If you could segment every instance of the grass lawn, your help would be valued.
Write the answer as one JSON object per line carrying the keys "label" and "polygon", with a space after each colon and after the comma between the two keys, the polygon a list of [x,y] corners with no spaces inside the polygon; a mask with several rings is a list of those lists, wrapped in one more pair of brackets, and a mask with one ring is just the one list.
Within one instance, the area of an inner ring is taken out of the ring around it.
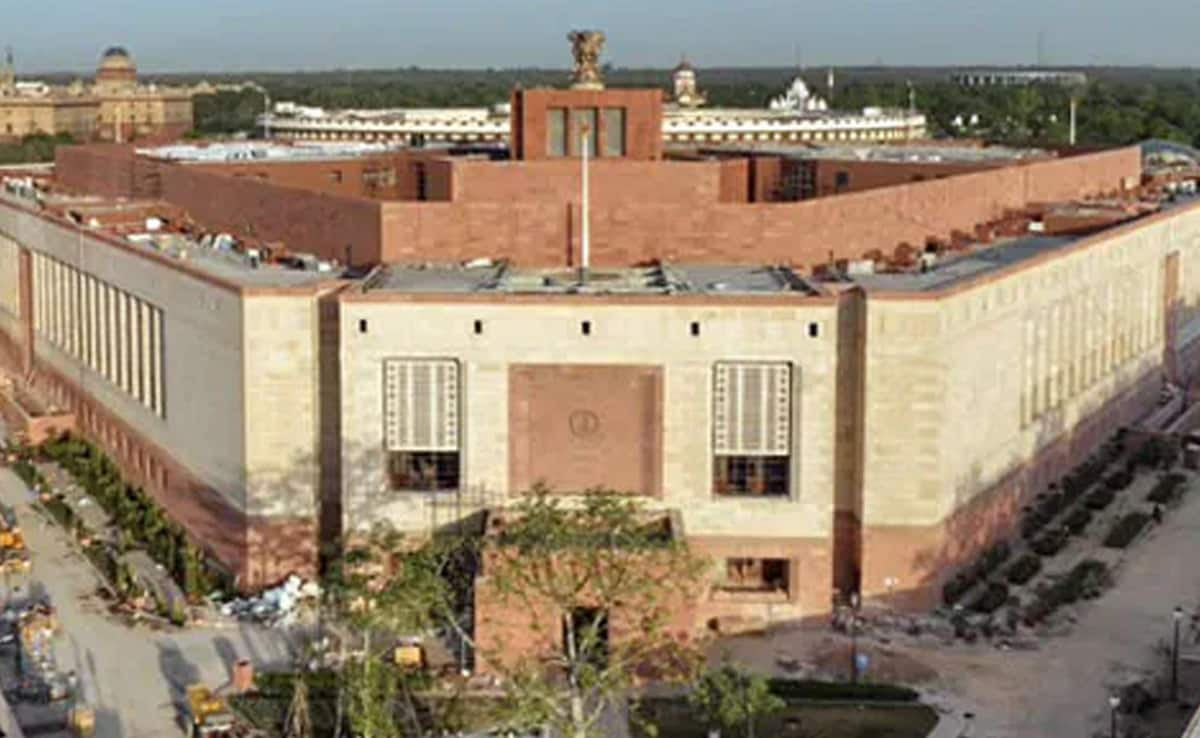
{"label": "grass lawn", "polygon": [[[938,721],[933,709],[923,705],[890,706],[805,703],[789,702],[788,708],[757,725],[756,734],[760,738],[924,738]],[[652,700],[641,705],[640,712],[651,724],[658,726],[657,738],[707,738],[707,730],[697,720],[687,703],[679,700]],[[649,733],[643,728],[637,728],[634,734],[640,738],[649,738]],[[726,735],[722,738],[740,738],[740,734]]]}

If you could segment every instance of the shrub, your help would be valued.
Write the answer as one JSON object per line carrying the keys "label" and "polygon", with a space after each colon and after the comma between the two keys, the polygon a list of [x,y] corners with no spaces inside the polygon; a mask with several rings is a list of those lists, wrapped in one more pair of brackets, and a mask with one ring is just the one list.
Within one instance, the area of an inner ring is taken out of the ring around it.
{"label": "shrub", "polygon": [[136,545],[144,547],[153,559],[167,570],[189,597],[195,598],[209,591],[213,585],[226,579],[224,574],[209,565],[206,559],[193,548],[190,554],[181,556],[180,552],[187,552],[190,547],[186,535],[181,527],[171,521],[153,499],[143,490],[121,480],[117,466],[99,449],[85,440],[65,434],[41,444],[40,453],[59,464],[95,499],[121,530],[121,539],[126,548]]}
{"label": "shrub", "polygon": [[1065,527],[1071,535],[1078,536],[1085,531],[1093,516],[1092,511],[1085,506],[1075,510],[1068,516],[1064,522]]}
{"label": "shrub", "polygon": [[1065,546],[1068,541],[1069,535],[1065,528],[1056,528],[1049,531],[1036,540],[1031,545],[1031,549],[1040,556],[1046,557],[1055,555]]}
{"label": "shrub", "polygon": [[1000,582],[989,582],[983,593],[970,603],[968,608],[974,612],[989,614],[1003,606],[1008,600],[1009,593],[1008,586]]}
{"label": "shrub", "polygon": [[952,606],[977,583],[987,577],[1001,566],[1011,556],[1011,548],[1007,541],[1000,541],[984,551],[974,563],[956,574],[953,578],[943,586],[943,603],[947,606]]}
{"label": "shrub", "polygon": [[1068,501],[1066,493],[1051,491],[1039,497],[1033,508],[1022,521],[1021,530],[1022,537],[1027,540],[1032,538],[1064,508]]}
{"label": "shrub", "polygon": [[27,487],[35,490],[44,485],[44,480],[41,474],[30,460],[23,458],[19,458],[13,463],[11,468]]}
{"label": "shrub", "polygon": [[1027,625],[1032,626],[1041,622],[1061,606],[1071,604],[1082,598],[1091,598],[1097,596],[1107,584],[1108,569],[1104,563],[1094,560],[1086,560],[1076,565],[1072,570],[1051,586],[1040,592],[1035,600],[1026,608],[1023,619]]}
{"label": "shrub", "polygon": [[59,496],[55,495],[50,497],[43,502],[43,506],[58,523],[64,528],[70,532],[74,532],[75,523],[76,521],[74,513],[68,505]]}
{"label": "shrub", "polygon": [[1126,515],[1114,525],[1104,540],[1103,545],[1109,548],[1123,549],[1129,545],[1145,527],[1150,520],[1150,516],[1141,512],[1134,512]]}
{"label": "shrub", "polygon": [[1106,468],[1120,454],[1118,449],[1114,454],[1111,448],[1106,448],[1098,455],[1091,456],[1065,477],[1062,486],[1063,493],[1069,502],[1077,499],[1101,478]]}
{"label": "shrub", "polygon": [[1172,466],[1177,461],[1179,453],[1179,444],[1172,439],[1156,436],[1146,440],[1134,456],[1133,460],[1139,465],[1150,468],[1160,467],[1165,468]]}
{"label": "shrub", "polygon": [[957,573],[948,581],[943,585],[942,596],[944,605],[948,607],[952,606],[968,591],[975,585],[978,580],[974,574],[974,566]]}
{"label": "shrub", "polygon": [[916,691],[903,686],[888,684],[873,684],[865,683],[853,684],[812,680],[798,680],[777,678],[769,680],[770,691],[783,699],[800,700],[831,700],[915,702],[919,696]]}
{"label": "shrub", "polygon": [[1104,481],[1105,487],[1115,492],[1121,491],[1125,489],[1132,483],[1133,475],[1127,470],[1120,470],[1108,476]]}
{"label": "shrub", "polygon": [[1105,509],[1112,503],[1115,498],[1115,494],[1111,489],[1105,488],[1095,490],[1085,498],[1085,505],[1089,510],[1097,511]]}
{"label": "shrub", "polygon": [[177,599],[170,608],[170,622],[179,627],[183,627],[187,622],[187,617],[186,610],[182,601]]}
{"label": "shrub", "polygon": [[1028,553],[1023,555],[1009,567],[1006,573],[1006,579],[1013,585],[1023,585],[1033,578],[1041,570],[1042,566],[1041,559],[1038,555]]}
{"label": "shrub", "polygon": [[1161,477],[1147,497],[1148,502],[1159,504],[1166,504],[1174,501],[1183,488],[1186,478],[1182,473],[1174,472]]}

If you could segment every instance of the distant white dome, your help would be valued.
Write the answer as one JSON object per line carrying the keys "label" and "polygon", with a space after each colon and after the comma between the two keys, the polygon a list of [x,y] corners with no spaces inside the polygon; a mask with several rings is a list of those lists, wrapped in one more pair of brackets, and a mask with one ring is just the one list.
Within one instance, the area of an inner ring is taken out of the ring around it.
{"label": "distant white dome", "polygon": [[810,92],[805,82],[800,77],[796,77],[791,84],[783,94],[772,99],[769,104],[769,109],[777,111],[822,111],[827,109],[827,105],[824,100]]}

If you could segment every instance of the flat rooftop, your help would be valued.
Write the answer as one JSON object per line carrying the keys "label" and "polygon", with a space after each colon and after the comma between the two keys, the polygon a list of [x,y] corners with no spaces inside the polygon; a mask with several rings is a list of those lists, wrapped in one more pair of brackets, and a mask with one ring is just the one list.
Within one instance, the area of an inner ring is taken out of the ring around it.
{"label": "flat rooftop", "polygon": [[[969,246],[966,251],[941,257],[925,270],[847,274],[846,279],[871,291],[924,292],[941,290],[970,282],[986,274],[1008,268],[1048,253],[1064,249],[1081,240],[1137,220],[1140,215],[1131,215],[1094,230],[1081,233],[1051,235],[1036,233]],[[1200,202],[1200,195],[1174,196],[1161,202],[1160,213]],[[1103,212],[1102,208],[1086,205],[1078,205],[1062,211],[1077,216],[1086,216]]]}
{"label": "flat rooftop", "polygon": [[197,239],[184,234],[168,232],[143,232],[124,235],[124,240],[136,248],[165,256],[196,268],[221,280],[245,287],[300,287],[342,277],[343,269],[325,262],[300,260],[293,262],[296,266],[264,262],[262,255],[254,256],[254,250],[239,250],[230,242],[217,237]]}
{"label": "flat rooftop", "polygon": [[1052,251],[1061,249],[1079,240],[1080,236],[1059,236],[1032,235],[1024,237],[999,241],[978,250],[948,258],[935,264],[925,272],[888,272],[849,275],[850,280],[870,291],[906,291],[917,292],[941,290],[976,278],[984,274],[1014,265]]}
{"label": "flat rooftop", "polygon": [[366,290],[420,294],[521,294],[668,295],[672,294],[709,295],[768,295],[789,293],[810,296],[821,294],[814,286],[787,267],[756,265],[696,265],[664,264],[632,268],[594,268],[583,281],[578,269],[520,269],[501,263],[478,262],[466,265],[394,265],[382,268],[367,283]]}
{"label": "flat rooftop", "polygon": [[39,202],[51,212],[59,212],[76,221],[82,231],[119,239],[135,249],[163,256],[200,271],[224,282],[243,287],[299,287],[345,277],[344,271],[339,265],[321,261],[307,254],[290,254],[273,262],[263,245],[241,242],[230,234],[215,232],[183,233],[172,224],[173,209],[156,201],[115,201],[100,197],[37,193],[19,189],[14,191],[1,187],[0,198],[39,213]]}
{"label": "flat rooftop", "polygon": [[907,163],[1000,163],[1049,158],[1054,155],[1040,149],[1030,149],[999,146],[976,147],[966,146],[894,146],[890,145],[830,146],[812,144],[804,146],[784,146],[769,144],[741,144],[719,147],[705,147],[702,152],[718,151],[723,153],[748,151],[758,154],[769,154],[797,160],[827,160]]}
{"label": "flat rooftop", "polygon": [[161,160],[187,163],[192,162],[218,163],[227,162],[264,162],[358,158],[398,151],[400,147],[379,143],[357,142],[298,142],[290,144],[256,141],[202,144],[177,144],[137,149],[139,155]]}

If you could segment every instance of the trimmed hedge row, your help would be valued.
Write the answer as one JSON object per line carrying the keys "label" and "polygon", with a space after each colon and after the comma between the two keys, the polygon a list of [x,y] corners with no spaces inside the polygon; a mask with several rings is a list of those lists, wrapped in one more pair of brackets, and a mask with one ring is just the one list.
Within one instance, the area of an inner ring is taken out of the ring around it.
{"label": "trimmed hedge row", "polygon": [[182,527],[170,519],[152,498],[142,489],[123,481],[118,468],[103,452],[87,441],[65,435],[44,443],[40,449],[43,454],[66,470],[100,505],[121,530],[128,542],[145,549],[153,559],[168,571],[188,597],[197,598],[206,594],[219,586],[229,592],[229,585],[224,574],[209,566],[202,552],[188,541]]}
{"label": "trimmed hedge row", "polygon": [[863,683],[854,684],[848,683],[774,678],[767,681],[770,691],[780,698],[798,700],[835,700],[916,702],[920,695],[914,690],[900,685]]}
{"label": "trimmed hedge row", "polygon": [[1064,524],[1067,531],[1074,536],[1079,536],[1083,534],[1091,521],[1093,516],[1092,511],[1085,506],[1076,509],[1065,519]]}
{"label": "trimmed hedge row", "polygon": [[986,550],[974,564],[959,572],[943,586],[943,601],[946,606],[952,606],[965,594],[979,582],[985,579],[1005,562],[1011,554],[1011,549],[1007,541],[1001,541]]}
{"label": "trimmed hedge row", "polygon": [[1028,582],[1041,571],[1042,565],[1041,559],[1037,554],[1027,553],[1023,555],[1009,567],[1006,573],[1006,578],[1010,584],[1019,586]]}
{"label": "trimmed hedge row", "polygon": [[1133,481],[1133,473],[1128,469],[1121,469],[1109,475],[1104,481],[1105,487],[1115,492],[1121,491],[1127,488]]}
{"label": "trimmed hedge row", "polygon": [[1122,549],[1131,543],[1150,521],[1150,516],[1141,512],[1133,512],[1127,514],[1114,524],[1103,542],[1104,547]]}
{"label": "trimmed hedge row", "polygon": [[1166,504],[1174,501],[1181,492],[1186,479],[1184,475],[1174,471],[1161,477],[1147,497],[1147,501],[1157,504]]}
{"label": "trimmed hedge row", "polygon": [[1147,439],[1131,460],[1138,465],[1151,468],[1166,468],[1174,465],[1178,459],[1180,451],[1178,442],[1172,439],[1157,436]]}
{"label": "trimmed hedge row", "polygon": [[1023,615],[1024,622],[1029,626],[1037,625],[1061,606],[1072,604],[1082,598],[1090,598],[1098,596],[1103,587],[1107,585],[1108,575],[1107,566],[1102,562],[1090,559],[1079,563],[1072,570],[1053,585],[1040,592],[1035,600],[1028,605]]}
{"label": "trimmed hedge row", "polygon": [[1055,527],[1044,534],[1033,542],[1030,547],[1034,552],[1040,556],[1047,557],[1055,555],[1065,547],[1069,539],[1069,533],[1066,528],[1059,527]]}
{"label": "trimmed hedge row", "polygon": [[1108,507],[1115,500],[1115,492],[1107,488],[1100,488],[1088,495],[1084,503],[1087,508],[1094,511],[1099,511]]}
{"label": "trimmed hedge row", "polygon": [[1007,602],[1009,597],[1009,590],[1006,584],[999,582],[989,582],[985,590],[974,600],[968,605],[968,609],[976,613],[989,614],[997,610]]}

